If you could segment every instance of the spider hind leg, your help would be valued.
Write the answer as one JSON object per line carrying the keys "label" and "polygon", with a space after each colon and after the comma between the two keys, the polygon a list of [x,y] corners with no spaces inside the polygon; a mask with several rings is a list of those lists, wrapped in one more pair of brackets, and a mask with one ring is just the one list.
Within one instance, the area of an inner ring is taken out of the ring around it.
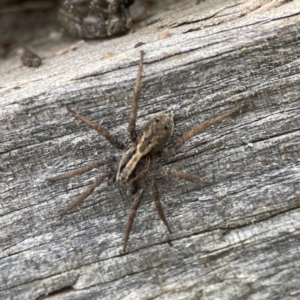
{"label": "spider hind leg", "polygon": [[228,117],[230,117],[241,111],[242,111],[246,108],[245,104],[240,106],[232,110],[205,121],[192,129],[180,137],[174,145],[170,148],[166,149],[163,151],[163,155],[166,156],[173,155],[177,150],[181,148],[182,145],[196,135],[205,130],[214,124]]}
{"label": "spider hind leg", "polygon": [[139,67],[137,75],[136,82],[134,89],[133,95],[132,102],[130,117],[127,131],[132,143],[135,143],[137,138],[136,129],[135,131],[136,125],[136,121],[138,105],[139,98],[140,84],[142,75],[143,63],[144,53],[142,50],[140,53],[140,60]]}

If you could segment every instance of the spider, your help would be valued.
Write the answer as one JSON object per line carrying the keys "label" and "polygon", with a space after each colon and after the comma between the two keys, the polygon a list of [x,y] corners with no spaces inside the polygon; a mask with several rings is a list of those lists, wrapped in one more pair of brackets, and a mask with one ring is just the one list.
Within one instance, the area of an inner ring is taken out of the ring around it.
{"label": "spider", "polygon": [[140,61],[136,81],[133,94],[131,112],[127,131],[132,144],[131,146],[126,146],[120,142],[105,129],[98,125],[71,109],[68,109],[74,116],[84,122],[99,133],[113,146],[124,153],[120,155],[103,158],[91,164],[75,170],[69,173],[64,174],[48,179],[52,182],[58,180],[67,178],[82,174],[91,170],[112,163],[116,164],[112,167],[108,168],[97,177],[94,183],[90,185],[88,189],[78,196],[74,202],[62,212],[62,216],[79,204],[93,193],[94,189],[107,179],[107,184],[111,185],[116,182],[128,188],[127,193],[128,196],[136,195],[131,207],[126,226],[123,251],[126,251],[127,244],[137,210],[142,201],[146,183],[150,183],[153,197],[159,217],[167,228],[170,234],[171,230],[165,217],[159,196],[158,186],[153,175],[156,172],[166,175],[175,177],[199,184],[204,184],[206,183],[188,174],[172,169],[166,168],[156,163],[160,157],[172,155],[187,141],[199,133],[222,119],[229,117],[242,110],[244,105],[238,107],[204,122],[189,131],[183,135],[169,148],[164,147],[169,140],[173,131],[174,123],[172,115],[168,114],[159,114],[155,116],[143,125],[138,135],[136,132],[136,121],[143,64],[144,53],[141,50]]}
{"label": "spider", "polygon": [[81,38],[92,39],[119,35],[124,33],[132,27],[132,21],[129,10],[129,6],[133,4],[134,0],[66,0],[59,9],[58,16],[59,20],[62,25],[70,34],[75,35]]}

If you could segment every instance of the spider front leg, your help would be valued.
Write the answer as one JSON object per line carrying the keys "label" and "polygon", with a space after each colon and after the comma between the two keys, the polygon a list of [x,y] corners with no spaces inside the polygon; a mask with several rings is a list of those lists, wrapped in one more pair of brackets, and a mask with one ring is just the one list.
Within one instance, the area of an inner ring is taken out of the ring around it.
{"label": "spider front leg", "polygon": [[100,159],[95,162],[91,164],[75,170],[71,172],[67,173],[51,178],[50,178],[47,180],[51,182],[55,181],[72,177],[82,174],[86,173],[95,168],[98,168],[102,166],[110,163],[115,162],[119,159],[118,158],[117,156],[113,156],[111,157]]}
{"label": "spider front leg", "polygon": [[166,149],[161,153],[165,156],[173,155],[183,144],[194,136],[198,134],[214,124],[222,120],[235,114],[236,113],[245,109],[245,105],[241,105],[235,109],[218,116],[204,122],[197,126],[180,137],[173,147],[168,149]]}
{"label": "spider front leg", "polygon": [[135,143],[137,138],[136,129],[135,131],[136,125],[136,120],[138,105],[139,97],[140,85],[142,73],[143,65],[144,53],[142,50],[140,53],[140,62],[135,85],[133,95],[132,101],[132,105],[129,122],[127,131],[130,138],[133,143]]}
{"label": "spider front leg", "polygon": [[142,201],[143,197],[144,190],[144,186],[142,187],[140,187],[135,199],[131,206],[130,215],[129,213],[128,220],[126,226],[125,237],[124,242],[123,251],[126,251],[127,243],[128,243],[129,235],[131,231],[136,213],[136,212],[140,205]]}
{"label": "spider front leg", "polygon": [[160,173],[168,176],[171,176],[186,180],[187,181],[194,182],[192,183],[206,184],[206,182],[200,180],[190,175],[183,172],[177,171],[173,169],[163,168],[161,168],[160,171]]}
{"label": "spider front leg", "polygon": [[153,177],[152,186],[152,193],[158,214],[160,218],[164,224],[167,228],[170,234],[172,233],[167,221],[164,214],[162,206],[160,201],[158,188],[156,183]]}
{"label": "spider front leg", "polygon": [[97,177],[93,184],[89,186],[89,188],[77,197],[74,202],[72,202],[70,206],[65,209],[61,214],[61,215],[65,215],[65,214],[83,201],[90,195],[92,194],[96,187],[100,185],[103,181],[113,173],[113,170],[109,170],[102,173]]}
{"label": "spider front leg", "polygon": [[112,136],[106,129],[91,121],[87,118],[83,116],[71,109],[68,109],[73,115],[84,122],[93,129],[95,130],[103,136],[106,140],[110,142],[111,145],[120,150],[124,150],[126,147],[124,144],[118,141],[117,141],[116,137]]}

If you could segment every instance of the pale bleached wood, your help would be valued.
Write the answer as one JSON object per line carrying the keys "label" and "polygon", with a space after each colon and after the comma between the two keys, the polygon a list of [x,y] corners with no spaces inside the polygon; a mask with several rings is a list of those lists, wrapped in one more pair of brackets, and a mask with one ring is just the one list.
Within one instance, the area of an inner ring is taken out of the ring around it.
{"label": "pale bleached wood", "polygon": [[[299,297],[300,163],[300,80],[299,67],[300,1],[246,1],[207,1],[196,6],[193,1],[183,2],[177,9],[153,16],[145,28],[116,39],[78,43],[77,50],[54,56],[69,45],[53,46],[39,51],[45,59],[39,69],[22,68],[14,56],[4,63],[0,81],[0,160],[0,233],[0,299],[259,299],[295,299]],[[148,190],[137,215],[126,253],[122,252],[124,231],[132,199],[128,199],[120,189],[102,186],[77,209],[73,210],[63,218],[59,215],[96,177],[99,170],[50,184],[46,179],[117,153],[102,137],[71,116],[66,107],[72,108],[106,128],[123,142],[130,143],[123,136],[126,131],[133,88],[139,60],[139,49],[146,51],[137,128],[155,113],[170,111],[175,115],[175,136],[182,134],[202,121],[245,103],[249,109],[233,119],[226,120],[189,141],[177,154],[162,161],[167,167],[186,172],[210,184],[204,186],[161,177],[158,181],[165,214],[173,233],[169,235],[157,214]],[[173,35],[168,39],[157,40],[166,30]],[[140,48],[133,48],[137,42],[147,43]]]}

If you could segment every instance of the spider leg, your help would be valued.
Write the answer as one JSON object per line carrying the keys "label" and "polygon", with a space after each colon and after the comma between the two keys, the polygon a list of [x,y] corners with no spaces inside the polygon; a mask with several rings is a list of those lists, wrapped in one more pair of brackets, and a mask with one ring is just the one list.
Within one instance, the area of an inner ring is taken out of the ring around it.
{"label": "spider leg", "polygon": [[140,85],[142,73],[143,65],[144,52],[142,50],[140,53],[140,62],[135,85],[133,94],[131,112],[130,114],[130,118],[127,131],[130,138],[133,143],[135,143],[137,136],[135,129],[136,125],[136,120],[137,112],[139,97]]}
{"label": "spider leg", "polygon": [[131,206],[130,215],[129,213],[128,220],[126,226],[125,237],[124,242],[123,251],[126,251],[127,244],[132,227],[136,212],[142,201],[143,197],[144,187],[140,188],[134,201]]}
{"label": "spider leg", "polygon": [[84,122],[93,129],[95,130],[99,133],[110,142],[111,145],[120,150],[124,150],[126,148],[124,144],[120,142],[105,129],[97,124],[91,121],[90,120],[71,109],[68,109],[74,116],[78,118]]}
{"label": "spider leg", "polygon": [[114,173],[109,176],[108,175],[107,185],[110,186],[114,184],[116,180],[116,172],[114,172]]}
{"label": "spider leg", "polygon": [[166,149],[163,151],[163,155],[167,156],[170,155],[174,154],[183,144],[194,136],[198,134],[214,124],[224,119],[225,118],[229,117],[245,108],[245,105],[241,105],[235,109],[220,115],[204,122],[197,126],[180,137],[176,143],[174,144],[172,148]]}
{"label": "spider leg", "polygon": [[179,177],[177,178],[183,179],[187,181],[188,181],[201,184],[206,184],[206,182],[200,180],[188,174],[178,171],[177,171],[173,169],[161,168],[160,171],[160,173],[168,176]]}
{"label": "spider leg", "polygon": [[158,214],[160,218],[164,224],[167,228],[170,234],[172,233],[167,221],[165,217],[161,203],[159,197],[159,193],[157,185],[154,179],[153,178],[152,185],[152,192],[154,200]]}
{"label": "spider leg", "polygon": [[89,188],[77,197],[74,202],[70,203],[72,204],[66,208],[61,214],[62,215],[64,215],[73,208],[79,204],[84,200],[90,195],[92,194],[96,187],[100,185],[112,172],[112,170],[110,170],[102,173],[97,177],[93,184],[90,185]]}
{"label": "spider leg", "polygon": [[127,190],[127,194],[128,196],[132,196],[137,193],[138,189],[138,184],[136,180],[134,181],[130,184],[130,185]]}
{"label": "spider leg", "polygon": [[118,161],[116,156],[111,156],[113,157],[104,158],[100,159],[95,162],[91,164],[75,170],[71,172],[67,173],[51,178],[50,178],[47,180],[51,182],[59,180],[76,176],[87,172],[95,168],[97,168],[110,163]]}

